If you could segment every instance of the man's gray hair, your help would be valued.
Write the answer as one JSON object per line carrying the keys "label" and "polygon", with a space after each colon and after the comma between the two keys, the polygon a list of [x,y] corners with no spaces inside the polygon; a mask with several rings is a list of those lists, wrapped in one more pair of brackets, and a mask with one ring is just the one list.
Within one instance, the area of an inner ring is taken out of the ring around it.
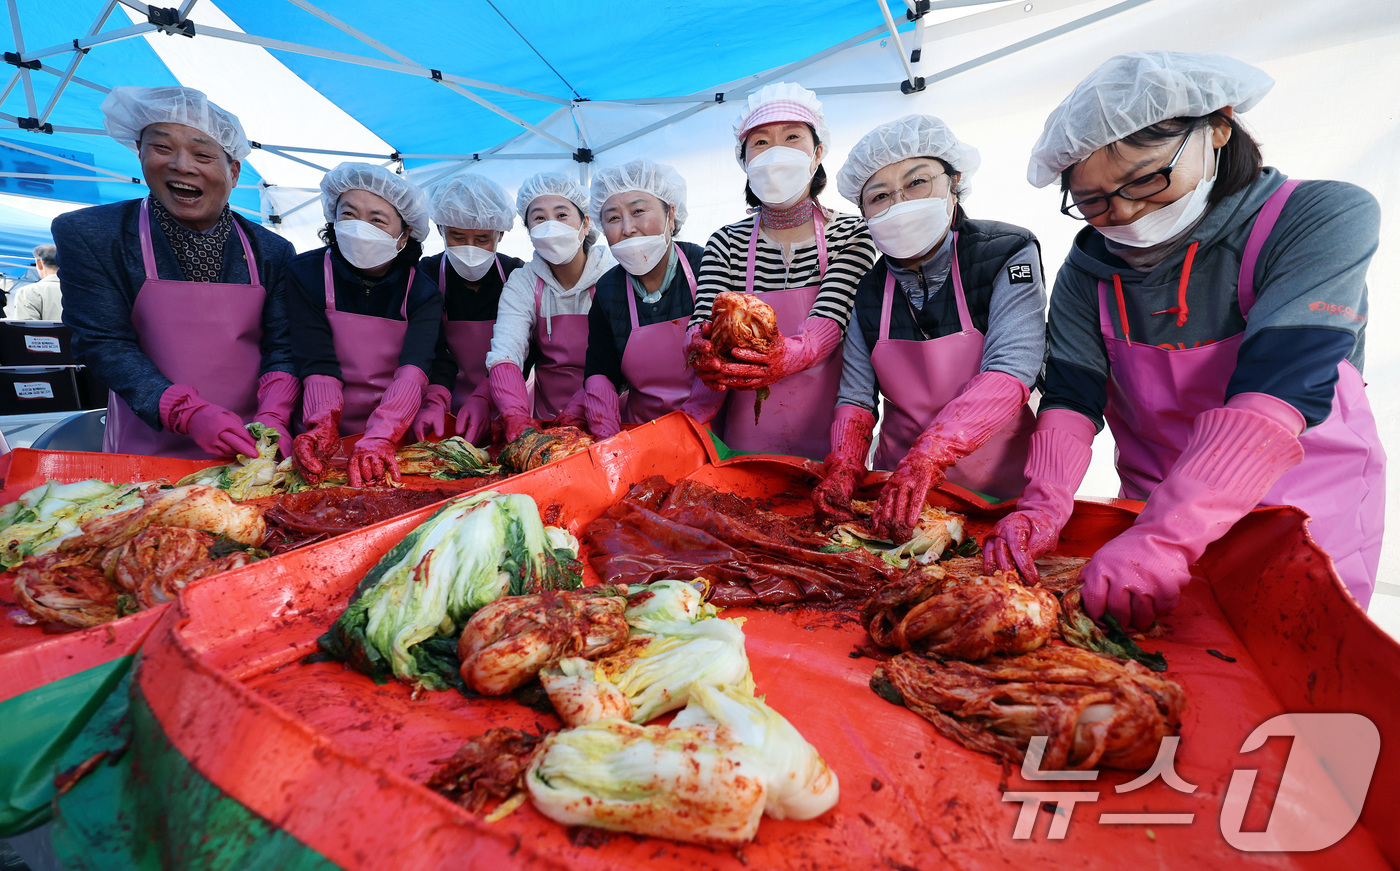
{"label": "man's gray hair", "polygon": [[44,263],[46,267],[52,269],[57,267],[57,247],[53,244],[43,244],[36,246],[33,250],[33,254],[36,261]]}

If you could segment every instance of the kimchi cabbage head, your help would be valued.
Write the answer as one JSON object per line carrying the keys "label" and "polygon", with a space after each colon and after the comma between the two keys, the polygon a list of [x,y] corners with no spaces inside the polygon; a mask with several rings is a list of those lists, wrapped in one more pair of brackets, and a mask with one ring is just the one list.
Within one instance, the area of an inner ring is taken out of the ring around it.
{"label": "kimchi cabbage head", "polygon": [[725,730],[703,727],[640,726],[611,718],[550,735],[526,774],[525,783],[532,803],[546,816],[565,825],[583,825],[718,846],[738,846],[753,840],[765,802],[765,768],[756,750],[746,747]]}
{"label": "kimchi cabbage head", "polygon": [[14,568],[27,558],[53,551],[58,540],[76,531],[89,520],[143,505],[145,495],[159,488],[158,483],[110,483],[92,479],[66,484],[48,482],[23,493],[17,500],[0,509],[0,571]]}
{"label": "kimchi cabbage head", "polygon": [[580,577],[574,567],[575,552],[557,548],[540,519],[536,504],[529,496],[485,491],[450,501],[385,555],[362,580],[348,608],[319,642],[323,650],[382,683],[391,675],[408,684],[438,690],[461,685],[455,640],[468,619],[480,608],[503,595],[518,595],[579,587]]}
{"label": "kimchi cabbage head", "polygon": [[289,459],[279,464],[277,458],[279,435],[278,431],[255,421],[246,427],[257,444],[257,456],[237,455],[233,463],[206,468],[187,476],[179,481],[177,485],[202,484],[224,490],[236,501],[261,498],[287,492],[296,492],[300,478],[289,479],[288,474],[293,467]]}

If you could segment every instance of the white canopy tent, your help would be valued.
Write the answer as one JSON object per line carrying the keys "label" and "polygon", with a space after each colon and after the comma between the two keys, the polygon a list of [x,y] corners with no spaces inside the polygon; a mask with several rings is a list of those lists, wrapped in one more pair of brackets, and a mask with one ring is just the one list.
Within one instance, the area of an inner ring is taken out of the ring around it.
{"label": "white canopy tent", "polygon": [[[395,133],[447,122],[443,111],[423,112],[410,95],[413,82],[439,79],[399,43],[396,49],[333,16],[342,4],[287,1],[333,27],[356,49],[302,44],[302,33],[265,32],[250,37],[212,0],[184,0],[173,27],[188,14],[199,21],[194,39],[172,36],[148,22],[145,4],[122,0],[133,27],[181,82],[201,89],[241,117],[251,138],[269,144],[249,158],[264,182],[261,211],[302,250],[314,246],[322,218],[313,192],[323,169],[343,159],[373,160],[393,166],[430,188],[463,171],[488,175],[510,189],[542,169],[577,173],[642,155],[676,166],[689,183],[690,218],[680,237],[702,244],[714,228],[743,216],[743,174],[733,158],[731,126],[743,96],[766,81],[795,80],[822,94],[833,137],[826,167],[833,173],[858,137],[883,120],[914,112],[937,114],[982,152],[983,166],[972,182],[969,213],[1027,226],[1040,237],[1047,274],[1053,277],[1079,225],[1058,214],[1058,192],[1032,189],[1025,181],[1026,158],[1047,114],[1084,75],[1113,53],[1154,48],[1229,54],[1261,67],[1278,81],[1271,95],[1242,119],[1262,143],[1266,161],[1294,177],[1340,179],[1362,185],[1382,201],[1382,243],[1369,271],[1370,307],[1366,371],[1369,393],[1388,452],[1400,457],[1399,348],[1385,340],[1400,314],[1400,237],[1393,228],[1400,209],[1400,4],[1392,0],[1353,0],[1340,4],[1301,0],[1014,0],[940,0],[916,5],[927,13],[909,25],[904,6],[875,0],[841,5],[845,19],[869,22],[810,56],[774,67],[761,52],[737,80],[699,84],[694,93],[578,101],[507,82],[472,80],[473,21],[440,22],[461,32],[463,54],[439,83],[475,110],[487,102],[491,120],[519,132],[490,142],[466,141],[442,156],[404,151]],[[688,37],[684,20],[702,16],[709,3],[672,9],[642,3],[630,19],[614,3],[598,9],[622,28],[639,16],[661,16],[650,42],[612,44],[608,20],[593,24],[573,48],[645,83],[685,74],[667,52]],[[277,58],[309,55],[381,77],[383,109],[402,112],[401,129],[359,122],[365,112],[328,96]],[[733,4],[723,4],[735,46],[785,41],[795,26],[823,13],[804,4],[785,5],[787,19],[757,1],[761,15],[733,15]],[[1400,611],[1400,512],[1393,512],[1375,611]],[[1106,432],[1080,494],[1109,495],[1118,489]],[[529,242],[518,228],[504,242],[505,251],[528,257]],[[831,186],[823,197],[829,205],[851,211]],[[580,149],[591,151],[592,164],[573,159]],[[401,6],[392,15],[412,18],[415,9]],[[530,116],[519,105],[553,108]],[[250,31],[257,30],[246,11],[239,19]]]}

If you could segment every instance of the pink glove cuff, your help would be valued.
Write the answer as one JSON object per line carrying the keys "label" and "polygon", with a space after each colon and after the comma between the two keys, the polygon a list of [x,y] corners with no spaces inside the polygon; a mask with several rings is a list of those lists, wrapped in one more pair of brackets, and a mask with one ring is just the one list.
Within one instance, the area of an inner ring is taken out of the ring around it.
{"label": "pink glove cuff", "polygon": [[1018,378],[1002,372],[990,371],[975,375],[941,411],[912,447],[911,454],[917,451],[930,454],[945,469],[959,459],[972,453],[988,441],[1024,404],[1030,391]]}
{"label": "pink glove cuff", "polygon": [[1225,407],[1209,410],[1197,416],[1190,441],[1167,479],[1182,476],[1199,481],[1213,490],[1228,490],[1248,503],[1242,510],[1252,509],[1282,473],[1302,462],[1303,449],[1296,436],[1272,418],[1242,409]]}
{"label": "pink glove cuff", "polygon": [[1049,409],[1039,414],[1036,430],[1031,439],[1027,462],[1024,470],[1033,487],[1036,481],[1047,481],[1065,486],[1072,491],[1077,489],[1087,471],[1092,455],[1092,443],[1096,433],[1094,425],[1085,415],[1064,409]]}
{"label": "pink glove cuff", "polygon": [[1296,437],[1306,429],[1306,420],[1294,406],[1283,400],[1268,394],[1258,393],[1242,393],[1231,397],[1226,403],[1226,407],[1254,412],[1273,420]]}
{"label": "pink glove cuff", "polygon": [[365,437],[384,439],[391,442],[397,442],[411,424],[422,402],[424,389],[427,384],[427,376],[422,369],[412,365],[399,367],[375,410],[370,415],[366,425]]}
{"label": "pink glove cuff", "polygon": [[838,405],[830,432],[831,453],[843,462],[849,463],[864,469],[873,436],[875,418],[872,412],[858,405]]}
{"label": "pink glove cuff", "polygon": [[809,316],[804,322],[802,332],[796,337],[802,344],[802,359],[807,367],[829,356],[841,342],[844,332],[840,324],[830,318],[822,316]]}
{"label": "pink glove cuff", "polygon": [[168,430],[181,434],[188,434],[189,425],[194,413],[210,404],[201,398],[195,388],[187,385],[172,385],[162,393],[159,402],[159,415],[162,425]]}
{"label": "pink glove cuff", "polygon": [[513,363],[503,362],[491,369],[488,379],[491,402],[504,415],[512,415],[520,417],[530,417],[530,404],[524,377],[520,367]]}
{"label": "pink glove cuff", "polygon": [[680,410],[701,424],[706,424],[713,420],[723,406],[728,394],[725,390],[720,390],[710,387],[708,383],[697,377],[692,384],[690,395],[682,406]]}
{"label": "pink glove cuff", "polygon": [[301,381],[289,373],[278,371],[270,371],[260,377],[257,387],[257,394],[260,409],[267,405],[273,404],[289,406],[295,403],[301,392]]}
{"label": "pink glove cuff", "polygon": [[611,437],[620,431],[620,413],[618,392],[611,380],[606,375],[596,374],[586,379],[584,385],[583,405],[584,413],[591,434],[598,439]]}
{"label": "pink glove cuff", "polygon": [[303,379],[303,421],[309,429],[317,420],[332,412],[337,413],[343,411],[343,387],[341,381],[333,376],[321,375],[312,375]]}
{"label": "pink glove cuff", "polygon": [[1087,471],[1092,455],[1093,423],[1081,414],[1061,409],[1050,409],[1040,415],[1036,432],[1032,435],[1025,470],[1029,483],[1017,503],[1018,511],[1040,510],[1056,521],[1056,538],[1073,511],[1073,496]]}

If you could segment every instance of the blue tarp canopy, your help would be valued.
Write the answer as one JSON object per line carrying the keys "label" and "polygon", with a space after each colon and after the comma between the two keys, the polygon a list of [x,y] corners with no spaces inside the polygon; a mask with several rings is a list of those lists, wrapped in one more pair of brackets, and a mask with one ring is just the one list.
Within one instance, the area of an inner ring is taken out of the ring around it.
{"label": "blue tarp canopy", "polygon": [[14,276],[22,275],[33,261],[33,247],[52,242],[49,220],[0,203],[0,272]]}
{"label": "blue tarp canopy", "polygon": [[[885,20],[880,4],[866,0],[816,0],[802,4],[800,16],[788,0],[712,0],[707,3],[662,5],[628,2],[506,4],[487,0],[430,0],[390,8],[368,0],[332,0],[319,6],[300,0],[185,0],[178,10],[163,10],[132,0],[14,0],[13,41],[18,59],[0,103],[0,131],[22,146],[59,153],[59,158],[25,154],[31,168],[71,183],[85,176],[81,191],[29,191],[27,195],[103,203],[138,196],[139,163],[128,149],[101,134],[100,102],[110,86],[190,83],[189,70],[171,70],[163,50],[186,38],[208,48],[218,39],[256,46],[384,144],[363,153],[335,143],[285,141],[281,126],[260,127],[239,111],[249,136],[272,152],[318,170],[353,154],[408,169],[488,151],[535,127],[554,112],[585,103],[677,100],[676,111],[719,98],[707,89],[807,58],[853,38],[870,38]],[[272,103],[281,95],[266,87],[259,71],[225,63],[211,53],[203,77],[245,82]],[[262,178],[246,163],[233,204],[253,212],[263,211],[257,188]],[[543,142],[558,156],[572,155],[587,142],[587,137],[550,135]],[[0,167],[0,185],[17,182],[9,165]],[[906,28],[905,7],[897,3],[893,13]]]}

